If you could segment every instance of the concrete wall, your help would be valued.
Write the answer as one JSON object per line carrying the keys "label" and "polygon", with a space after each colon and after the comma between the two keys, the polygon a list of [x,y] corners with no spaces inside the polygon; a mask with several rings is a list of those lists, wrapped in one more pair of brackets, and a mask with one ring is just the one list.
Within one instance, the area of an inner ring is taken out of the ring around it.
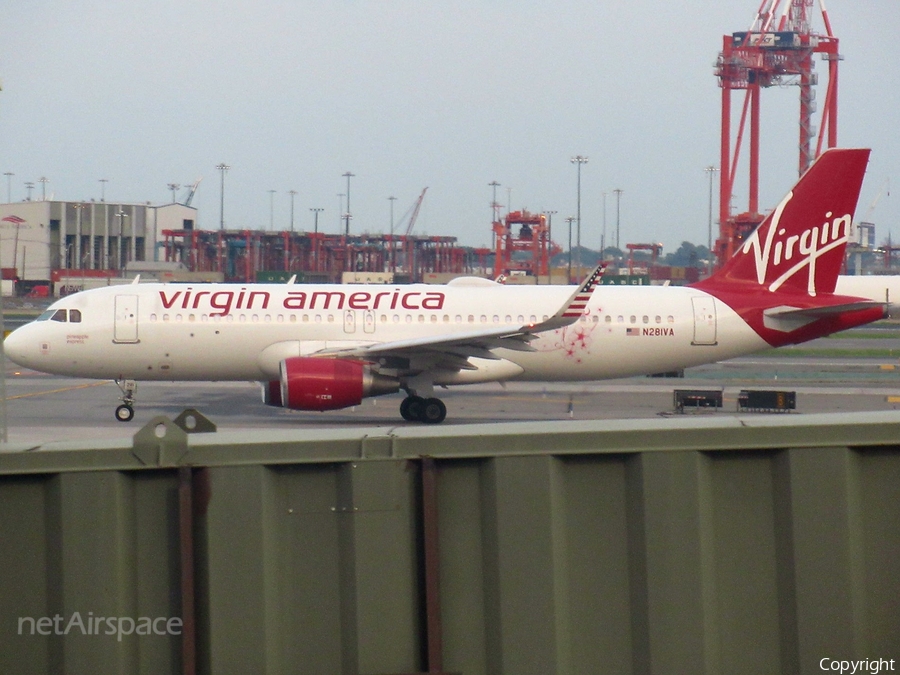
{"label": "concrete wall", "polygon": [[[824,416],[704,416],[665,420],[388,428],[236,434],[193,433],[159,417],[126,442],[93,448],[63,443],[36,450],[6,446],[0,458],[0,672],[131,673],[197,672],[206,673],[387,673],[450,672],[470,674],[625,673],[819,673],[821,659],[900,659],[900,414],[874,413]],[[67,636],[18,634],[21,617],[61,617],[62,626],[77,612],[83,617],[179,617],[187,626],[181,635],[85,635],[76,625]]]}

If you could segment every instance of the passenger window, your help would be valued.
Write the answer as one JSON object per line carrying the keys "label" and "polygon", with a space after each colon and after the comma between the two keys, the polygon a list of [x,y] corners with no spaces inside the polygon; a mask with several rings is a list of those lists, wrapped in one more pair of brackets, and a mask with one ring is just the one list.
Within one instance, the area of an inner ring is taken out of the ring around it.
{"label": "passenger window", "polygon": [[82,317],[80,310],[74,309],[69,310],[69,321],[75,323],[81,323]]}

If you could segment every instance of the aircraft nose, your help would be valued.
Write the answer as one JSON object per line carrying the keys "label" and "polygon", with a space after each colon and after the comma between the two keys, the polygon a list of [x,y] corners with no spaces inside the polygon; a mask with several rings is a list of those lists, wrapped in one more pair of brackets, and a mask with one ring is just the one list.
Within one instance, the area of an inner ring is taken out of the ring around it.
{"label": "aircraft nose", "polygon": [[16,363],[23,366],[27,366],[29,346],[31,342],[25,334],[24,326],[15,330],[3,340],[3,346],[4,353],[7,358]]}

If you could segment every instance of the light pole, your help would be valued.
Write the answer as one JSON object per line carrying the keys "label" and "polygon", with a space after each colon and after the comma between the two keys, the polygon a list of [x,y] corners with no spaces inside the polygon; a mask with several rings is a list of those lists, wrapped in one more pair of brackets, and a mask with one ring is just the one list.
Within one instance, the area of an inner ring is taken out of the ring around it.
{"label": "light pole", "polygon": [[[588,157],[577,155],[569,160],[577,166],[577,210],[576,214],[577,218],[577,242],[576,246],[580,249],[581,245],[580,241],[581,223],[581,171],[582,165],[588,163]],[[578,265],[579,273],[579,279],[581,272],[581,258],[579,253]]]}
{"label": "light pole", "polygon": [[572,223],[577,219],[571,216],[566,218],[566,222],[568,223],[568,264],[567,283],[572,284]]}
{"label": "light pole", "polygon": [[345,226],[345,236],[349,236],[349,227],[351,215],[350,202],[350,179],[356,175],[348,171],[341,175],[347,179],[346,205]]}
{"label": "light pole", "polygon": [[175,204],[177,203],[176,192],[182,185],[175,183],[169,183],[168,188],[172,193],[172,203]]}
{"label": "light pole", "polygon": [[394,239],[394,203],[397,199],[394,195],[387,198],[390,202],[390,268],[392,273],[395,273],[394,260],[395,256],[394,255],[395,246]]}
{"label": "light pole", "polygon": [[552,267],[550,263],[550,256],[552,244],[552,215],[556,214],[557,210],[548,210],[544,212],[548,219],[547,243],[548,257],[548,283],[551,283],[552,271]]}
{"label": "light pole", "polygon": [[295,197],[298,193],[294,190],[289,190],[288,193],[290,196],[290,230],[292,234],[294,231],[294,201]]}
{"label": "light pole", "polygon": [[493,181],[487,185],[493,188],[493,192],[491,205],[492,213],[492,222],[496,222],[499,221],[499,210],[500,206],[497,200],[496,196],[497,188],[501,185],[498,181]]}
{"label": "light pole", "polygon": [[225,174],[231,167],[224,162],[219,164],[215,167],[220,173],[220,230],[224,230],[224,186]]}
{"label": "light pole", "polygon": [[78,259],[79,269],[83,269],[84,256],[82,253],[82,215],[83,209],[87,206],[84,204],[75,204],[74,208],[76,212],[76,243],[75,252]]}
{"label": "light pole", "polygon": [[616,248],[621,251],[620,244],[620,199],[621,195],[624,191],[618,188],[613,191],[616,196]]}
{"label": "light pole", "polygon": [[339,201],[339,227],[338,232],[340,232],[343,226],[343,220],[344,208],[343,203],[344,205],[343,198],[345,197],[345,193],[338,193]]}
{"label": "light pole", "polygon": [[606,201],[607,193],[602,191],[602,222],[601,245],[601,260],[603,259],[606,246],[605,242],[607,221],[606,220]]}
{"label": "light pole", "polygon": [[323,208],[310,208],[310,211],[314,213],[314,233],[317,234],[318,232],[318,217],[319,213],[323,211]]}
{"label": "light pole", "polygon": [[313,249],[314,263],[313,267],[315,272],[318,272],[318,252],[319,242],[317,234],[318,234],[318,214],[324,210],[323,208],[309,208],[314,214],[314,240]]}
{"label": "light pole", "polygon": [[107,182],[108,184],[109,180],[104,178],[102,179],[98,179],[98,182],[102,183],[101,184],[101,202],[105,202],[105,187]]}
{"label": "light pole", "polygon": [[268,190],[270,197],[270,231],[274,231],[274,195],[277,191],[273,189]]}
{"label": "light pole", "polygon": [[15,175],[13,172],[4,172],[4,174],[7,178],[7,203],[11,203],[11,177]]}
{"label": "light pole", "polygon": [[25,182],[25,186],[27,191],[27,197],[26,201],[31,201],[31,193],[34,188],[34,183],[29,181],[30,182]]}
{"label": "light pole", "polygon": [[46,185],[49,181],[49,179],[42,175],[37,181],[42,184],[42,201],[46,201]]}
{"label": "light pole", "polygon": [[124,245],[124,219],[128,216],[121,209],[115,214],[119,221],[119,235],[117,249],[117,260],[120,273],[120,277],[124,277],[125,262],[123,253]]}
{"label": "light pole", "polygon": [[714,174],[719,171],[715,166],[709,165],[703,170],[708,173],[709,179],[708,219],[708,258],[707,273],[711,274],[713,265],[712,246],[712,216],[713,182]]}

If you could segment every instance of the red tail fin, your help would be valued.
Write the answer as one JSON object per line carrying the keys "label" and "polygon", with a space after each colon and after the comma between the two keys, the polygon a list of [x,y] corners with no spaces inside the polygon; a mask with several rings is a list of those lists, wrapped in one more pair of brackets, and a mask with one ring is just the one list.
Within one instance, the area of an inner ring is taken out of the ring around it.
{"label": "red tail fin", "polygon": [[825,152],[805,173],[778,206],[745,241],[732,258],[718,272],[695,286],[711,289],[739,285],[761,286],[770,291],[786,291],[814,295],[834,292],[870,151],[866,149],[830,149]]}

